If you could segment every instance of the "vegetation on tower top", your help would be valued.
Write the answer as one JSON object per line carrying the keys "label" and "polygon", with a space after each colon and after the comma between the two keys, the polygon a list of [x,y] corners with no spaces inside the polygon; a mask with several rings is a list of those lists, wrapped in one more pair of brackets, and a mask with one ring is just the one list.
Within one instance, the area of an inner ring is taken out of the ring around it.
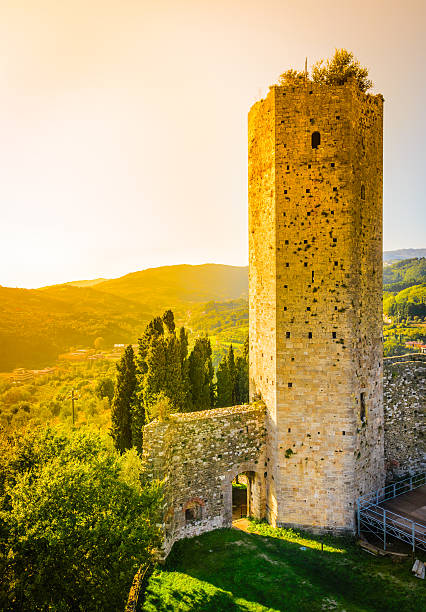
{"label": "vegetation on tower top", "polygon": [[311,74],[291,69],[288,70],[279,76],[279,85],[293,85],[308,81],[330,85],[343,85],[353,78],[361,91],[365,92],[373,86],[373,82],[368,77],[368,69],[360,65],[359,61],[355,58],[353,53],[345,49],[336,49],[333,57],[326,60],[322,59],[313,64]]}

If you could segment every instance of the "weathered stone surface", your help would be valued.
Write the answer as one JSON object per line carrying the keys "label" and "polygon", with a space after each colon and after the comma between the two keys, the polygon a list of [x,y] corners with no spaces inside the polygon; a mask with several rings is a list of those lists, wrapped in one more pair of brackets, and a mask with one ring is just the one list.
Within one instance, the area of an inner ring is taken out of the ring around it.
{"label": "weathered stone surface", "polygon": [[[264,455],[266,434],[264,404],[260,404],[172,415],[166,423],[153,422],[144,428],[144,457],[147,478],[165,479],[165,498],[164,513],[165,533],[164,554],[167,555],[174,541],[220,527],[230,527],[232,523],[232,480],[239,474],[246,473],[249,481],[249,513],[259,519],[265,515],[265,459]],[[195,516],[187,517],[187,510]]]}
{"label": "weathered stone surface", "polygon": [[250,381],[252,398],[261,397],[266,404],[268,437],[267,518],[273,524],[286,524],[339,531],[354,529],[355,498],[382,485],[384,480],[382,381],[382,98],[361,93],[353,82],[340,87],[307,83],[296,86],[272,87],[266,99],[255,104],[249,113]]}
{"label": "weathered stone surface", "polygon": [[425,419],[426,407],[426,355],[419,354],[387,358],[384,359],[384,400],[385,422],[385,457],[388,479],[419,473],[426,469]]}

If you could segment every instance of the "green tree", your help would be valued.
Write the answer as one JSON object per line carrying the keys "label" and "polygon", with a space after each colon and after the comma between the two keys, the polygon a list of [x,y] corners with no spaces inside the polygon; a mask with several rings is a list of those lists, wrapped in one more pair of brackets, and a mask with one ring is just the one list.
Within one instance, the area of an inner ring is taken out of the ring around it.
{"label": "green tree", "polygon": [[122,479],[119,457],[97,434],[44,429],[29,433],[20,438],[7,441],[3,446],[1,459],[3,478],[0,484],[0,564],[2,576],[0,591],[0,608],[15,611],[59,610],[67,611],[123,610],[133,576],[139,565],[150,558],[152,549],[161,542],[157,523],[162,490],[157,482],[137,488]]}
{"label": "green tree", "polygon": [[229,370],[228,357],[226,354],[219,364],[216,374],[217,381],[216,386],[216,407],[223,407],[232,406],[233,388],[232,382]]}
{"label": "green tree", "polygon": [[187,364],[188,338],[184,327],[179,332],[179,337],[176,332],[173,312],[169,310],[164,313],[163,318],[157,317],[149,323],[139,341],[139,350],[137,360],[137,367],[139,410],[145,414],[145,419],[150,414],[159,394],[163,393],[169,400],[175,412],[185,410],[188,404],[189,391],[188,387]]}
{"label": "green tree", "polygon": [[113,439],[115,448],[122,453],[127,449],[131,448],[133,437],[133,420],[138,429],[134,434],[137,441],[142,434],[142,427],[145,422],[137,408],[136,401],[136,390],[137,386],[136,371],[133,348],[129,345],[127,346],[121,359],[116,365],[117,373],[115,391],[112,402],[111,419],[111,428],[110,432]]}
{"label": "green tree", "polygon": [[210,340],[207,336],[202,336],[196,339],[194,347],[188,359],[188,369],[191,405],[191,409],[195,411],[211,409],[214,405],[214,385],[213,381],[214,375],[214,369],[212,363],[212,352]]}
{"label": "green tree", "polygon": [[297,85],[304,82],[306,80],[306,76],[304,72],[301,72],[294,69],[289,69],[280,75],[279,80],[279,85],[283,86],[284,85]]}
{"label": "green tree", "polygon": [[98,382],[96,386],[95,393],[99,399],[107,398],[110,406],[114,395],[114,383],[112,379],[108,377],[104,378],[101,378]]}
{"label": "green tree", "polygon": [[237,373],[236,368],[234,352],[232,343],[229,348],[227,357],[228,363],[228,368],[231,386],[232,390],[231,399],[231,405],[235,405],[237,403],[236,394]]}
{"label": "green tree", "polygon": [[335,53],[331,59],[324,60],[322,59],[313,65],[312,70],[312,80],[318,83],[322,83],[330,85],[343,85],[350,79],[355,79],[360,90],[364,92],[371,88],[373,85],[372,81],[368,79],[368,69],[360,65],[359,61],[354,58],[354,54],[344,49],[335,49]]}
{"label": "green tree", "polygon": [[156,419],[160,422],[167,421],[169,416],[173,413],[173,405],[168,396],[164,392],[160,392],[155,398],[150,407],[149,412],[149,421]]}
{"label": "green tree", "polygon": [[242,355],[238,356],[236,362],[236,376],[235,389],[236,403],[241,404],[248,403],[249,399],[249,337],[247,336],[243,347],[243,351]]}

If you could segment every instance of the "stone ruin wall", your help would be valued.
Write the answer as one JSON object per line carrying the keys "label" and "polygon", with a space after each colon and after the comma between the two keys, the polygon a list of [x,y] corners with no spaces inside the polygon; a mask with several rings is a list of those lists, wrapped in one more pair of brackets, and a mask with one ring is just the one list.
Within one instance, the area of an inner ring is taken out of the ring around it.
{"label": "stone ruin wall", "polygon": [[[238,474],[248,474],[250,514],[257,518],[266,518],[266,499],[267,461],[266,431],[267,417],[263,403],[249,406],[241,406],[191,413],[175,414],[165,423],[152,422],[144,428],[144,457],[146,478],[165,478],[165,497],[163,511],[165,538],[162,556],[166,557],[175,541],[219,528],[230,527],[232,522],[232,481]],[[385,456],[388,480],[423,471],[426,466],[425,458],[426,450],[424,438],[425,420],[425,393],[426,355],[407,355],[384,359]],[[186,511],[191,504],[200,507],[198,520],[186,523]],[[301,508],[299,521],[304,523],[304,514]]]}
{"label": "stone ruin wall", "polygon": [[385,424],[385,460],[388,480],[418,473],[426,469],[425,419],[426,407],[426,355],[418,354],[384,358],[384,402]]}
{"label": "stone ruin wall", "polygon": [[[144,427],[144,448],[145,478],[165,479],[163,516],[165,532],[163,555],[167,556],[174,542],[185,537],[191,537],[217,528],[232,527],[232,481],[238,474],[248,474],[250,515],[261,519],[265,514],[265,410],[262,403],[173,415],[164,423],[153,422]],[[187,513],[195,512],[195,520],[187,520]]]}

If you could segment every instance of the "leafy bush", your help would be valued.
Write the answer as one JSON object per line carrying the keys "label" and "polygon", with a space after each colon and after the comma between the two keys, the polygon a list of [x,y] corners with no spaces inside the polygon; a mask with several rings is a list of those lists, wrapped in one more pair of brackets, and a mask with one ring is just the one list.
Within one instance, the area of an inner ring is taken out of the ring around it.
{"label": "leafy bush", "polygon": [[40,429],[34,432],[10,438],[3,436],[0,443],[0,570],[3,578],[0,590],[0,609],[30,611],[39,610],[86,611],[123,609],[133,576],[139,565],[149,559],[152,549],[161,541],[156,523],[161,497],[160,484],[153,482],[142,487],[122,477],[122,468],[119,457],[106,441],[95,433],[67,432],[57,429]]}

